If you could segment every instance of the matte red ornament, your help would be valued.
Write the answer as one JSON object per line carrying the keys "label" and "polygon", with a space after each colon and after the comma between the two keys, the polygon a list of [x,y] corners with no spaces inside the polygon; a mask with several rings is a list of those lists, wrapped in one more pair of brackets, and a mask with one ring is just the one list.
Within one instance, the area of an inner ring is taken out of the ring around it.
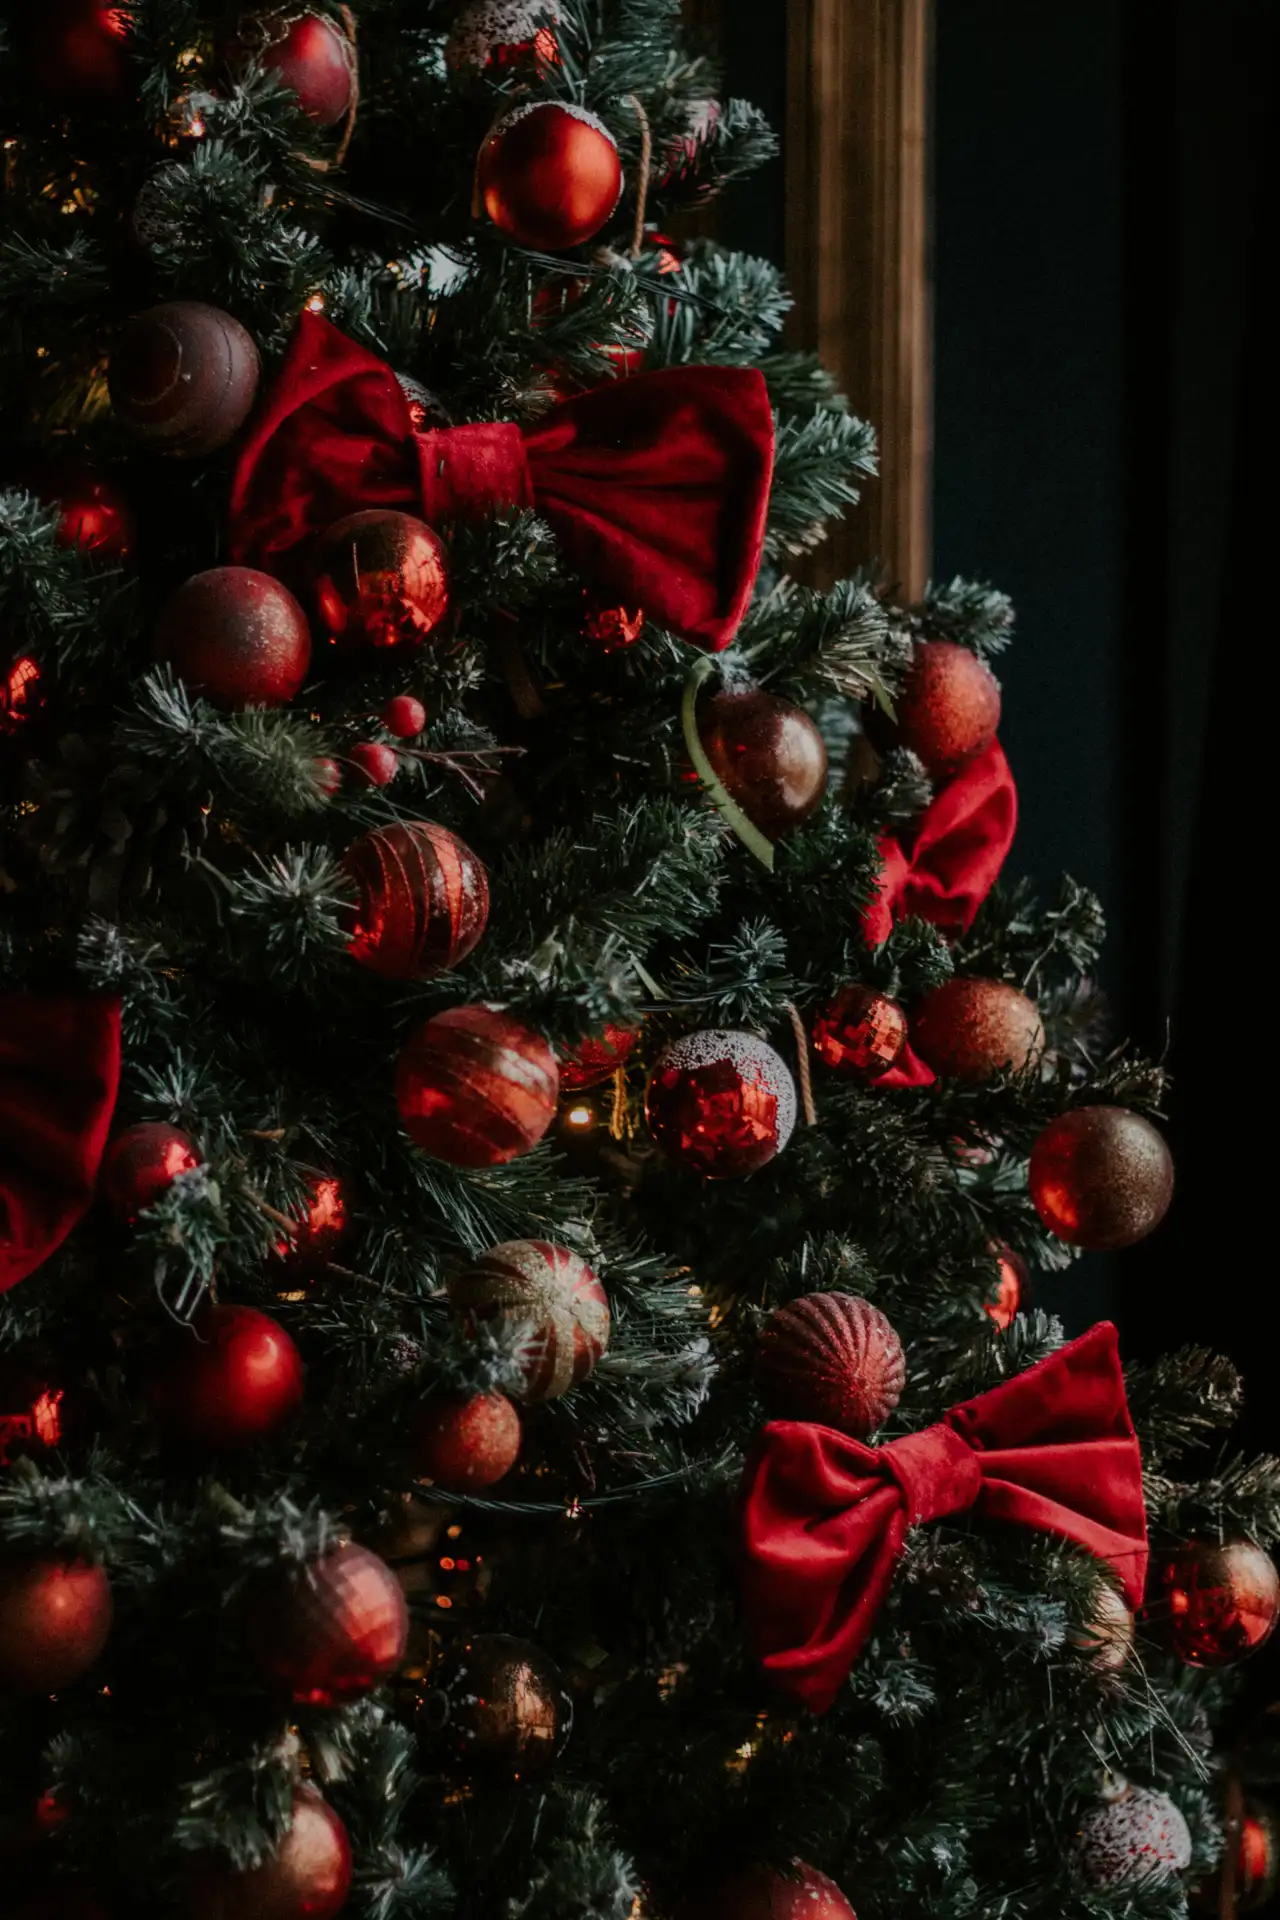
{"label": "matte red ornament", "polygon": [[299,1408],[305,1387],[302,1358],[286,1330],[270,1316],[246,1306],[227,1303],[204,1307],[191,1328],[174,1329],[165,1341],[149,1386],[149,1403],[170,1441],[201,1450],[237,1449],[273,1437]]}
{"label": "matte red ornament", "polygon": [[700,702],[697,714],[698,736],[712,766],[731,797],[756,827],[772,840],[794,832],[812,816],[826,793],[828,770],[827,750],[817,727],[804,711],[755,688],[742,691],[720,690]]}
{"label": "matte red ornament", "polygon": [[985,1303],[985,1310],[1000,1330],[1006,1330],[1020,1311],[1024,1311],[1030,1303],[1030,1275],[1026,1262],[1008,1246],[1001,1245],[995,1249],[998,1268],[998,1275],[994,1297]]}
{"label": "matte red ornament", "polygon": [[[699,1920],[856,1920],[855,1911],[833,1880],[803,1862],[795,1861],[786,1871],[760,1864],[732,1877],[706,1899],[699,1900],[696,1911]],[[684,1920],[693,1920],[693,1910],[689,1910]]]}
{"label": "matte red ornament", "polygon": [[578,1092],[601,1083],[627,1063],[640,1037],[640,1029],[607,1024],[600,1035],[587,1038],[560,1057],[560,1083],[562,1093]]}
{"label": "matte red ornament", "polygon": [[885,1314],[865,1299],[845,1292],[807,1294],[773,1311],[761,1333],[757,1357],[757,1375],[771,1418],[817,1422],[863,1439],[882,1424],[899,1402],[906,1379],[905,1356],[900,1338]]}
{"label": "matte red ornament", "polygon": [[608,221],[621,199],[623,176],[617,145],[605,124],[584,108],[565,102],[529,101],[511,108],[496,121],[480,151],[476,172],[476,199],[495,226],[517,244],[536,249],[559,252],[591,239]]}
{"label": "matte red ornament", "polygon": [[133,1125],[113,1137],[102,1160],[101,1190],[112,1213],[123,1223],[132,1223],[138,1214],[156,1204],[179,1174],[196,1168],[202,1163],[191,1138],[180,1129],[162,1121]]}
{"label": "matte red ornament", "polygon": [[916,753],[934,779],[949,779],[994,742],[1001,715],[1001,688],[987,666],[969,649],[950,641],[917,642],[912,666],[896,703],[897,743]]}
{"label": "matte red ornament", "polygon": [[391,785],[399,770],[399,757],[394,748],[381,743],[361,743],[351,748],[347,757],[351,769],[353,785],[380,788]]}
{"label": "matte red ornament", "polygon": [[50,102],[75,108],[106,105],[125,96],[131,70],[127,52],[129,21],[123,9],[111,0],[47,0],[38,7],[19,9],[15,23],[19,46],[29,59],[33,81]]}
{"label": "matte red ornament", "polygon": [[708,1030],[689,1034],[667,1046],[656,1061],[646,1092],[646,1116],[651,1136],[667,1155],[709,1178],[741,1177],[758,1171],[784,1149],[794,1128],[797,1108],[795,1085],[786,1063],[771,1046],[754,1034],[728,1030]]}
{"label": "matte red ornament", "polygon": [[113,1621],[113,1601],[107,1572],[85,1561],[52,1554],[22,1555],[0,1557],[0,1694],[35,1695],[54,1692],[77,1681],[92,1668],[107,1642]]}
{"label": "matte red ornament", "polygon": [[1188,1667],[1219,1667],[1230,1665],[1258,1650],[1270,1637],[1280,1616],[1280,1578],[1270,1554],[1246,1539],[1221,1542],[1192,1540],[1167,1553],[1152,1555],[1143,1620]]}
{"label": "matte red ornament", "polygon": [[521,1398],[532,1403],[555,1399],[588,1376],[608,1346],[611,1321],[607,1295],[593,1269],[580,1255],[544,1240],[525,1240],[500,1244],[446,1283],[451,1305],[474,1322],[497,1318],[526,1325],[530,1334]]}
{"label": "matte red ornament", "polygon": [[198,458],[223,448],[234,438],[252,410],[260,376],[260,357],[254,339],[234,317],[201,301],[179,301],[156,306],[130,321],[110,355],[108,389],[115,414],[134,436],[161,453],[183,458]]}
{"label": "matte red ornament", "polygon": [[39,501],[59,511],[58,544],[93,554],[98,560],[120,564],[131,557],[136,538],[136,519],[132,508],[120,489],[86,461],[66,458],[23,476],[21,482]]}
{"label": "matte red ornament", "polygon": [[440,1685],[425,1698],[418,1725],[431,1746],[446,1749],[465,1769],[527,1778],[548,1771],[562,1755],[573,1729],[573,1703],[558,1667],[544,1652],[526,1640],[503,1634],[484,1634],[472,1636],[453,1656]]}
{"label": "matte red ornament", "polygon": [[291,593],[272,577],[252,569],[231,566],[212,569],[192,577],[171,596],[161,613],[156,636],[157,657],[171,661],[189,690],[221,708],[237,710],[252,706],[278,707],[290,703],[305,682],[311,656],[310,632],[304,612]]}
{"label": "matte red ornament", "polygon": [[323,1272],[340,1248],[348,1228],[348,1210],[341,1180],[334,1176],[316,1173],[308,1176],[309,1194],[292,1237],[281,1237],[274,1250],[277,1257],[287,1264],[292,1276],[309,1279]]}
{"label": "matte red ornament", "polygon": [[409,1447],[412,1472],[451,1492],[481,1491],[500,1482],[516,1463],[521,1447],[521,1424],[518,1410],[503,1393],[440,1392],[432,1395],[421,1407],[411,1422]]}
{"label": "matte red ornament", "polygon": [[557,0],[474,0],[459,13],[445,46],[445,61],[450,73],[481,75],[494,79],[541,77],[561,62],[556,28],[561,20]]}
{"label": "matte red ornament", "polygon": [[1161,1223],[1173,1198],[1174,1162],[1163,1137],[1148,1120],[1126,1109],[1108,1106],[1074,1107],[1051,1122],[1037,1139],[1029,1162],[1030,1194],[1042,1222],[1058,1238],[1091,1251],[1116,1251],[1142,1240]]}
{"label": "matte red ornament", "polygon": [[490,907],[487,869],[469,847],[447,829],[432,822],[399,822],[370,832],[348,851],[343,866],[360,891],[350,952],[363,965],[386,978],[401,980],[428,978],[457,966],[475,948],[485,932]]}
{"label": "matte red ornament", "polygon": [[1015,988],[1001,981],[969,976],[954,976],[925,996],[912,1016],[910,1030],[912,1047],[938,1075],[971,1084],[986,1080],[1002,1070],[1019,1071],[1038,1064],[1044,1051],[1045,1035],[1035,1003]]}
{"label": "matte red ornament", "polygon": [[449,606],[447,555],[442,541],[426,523],[410,514],[389,510],[370,510],[349,515],[329,528],[318,544],[312,567],[312,589],[319,623],[336,645],[346,648],[364,644],[380,650],[420,646],[439,625]]}
{"label": "matte red ornament", "polygon": [[315,1788],[307,1784],[295,1788],[291,1825],[274,1855],[256,1868],[238,1870],[223,1858],[202,1860],[185,1887],[182,1911],[187,1920],[331,1920],[345,1908],[352,1882],[352,1853],[344,1822]]}
{"label": "matte red ornament", "polygon": [[421,701],[409,695],[398,695],[387,701],[379,716],[384,727],[398,739],[413,739],[422,732],[427,722],[427,710]]}
{"label": "matte red ornament", "polygon": [[285,5],[253,14],[240,21],[223,51],[234,74],[242,74],[252,60],[276,75],[295,96],[301,111],[318,125],[329,129],[345,120],[351,110],[357,89],[357,56],[352,40],[335,19],[303,7]]}
{"label": "matte red ornament", "polygon": [[457,1167],[497,1166],[530,1151],[544,1136],[554,1120],[559,1093],[559,1076],[555,1058],[544,1038],[506,1014],[482,1005],[456,1007],[433,1017],[411,1035],[401,1052],[394,1089],[402,1123],[423,1150]]}
{"label": "matte red ornament", "polygon": [[840,989],[832,1001],[815,1018],[812,1031],[813,1048],[825,1066],[863,1080],[872,1081],[889,1071],[896,1063],[905,1047],[908,1029],[906,1015],[896,1003],[883,994],[854,982]]}
{"label": "matte red ornament", "polygon": [[249,1584],[244,1601],[245,1639],[261,1672],[297,1705],[334,1706],[365,1696],[394,1673],[404,1657],[408,1634],[408,1613],[401,1586],[387,1563],[363,1546],[347,1542],[298,1572],[264,1574]]}
{"label": "matte red ornament", "polygon": [[0,737],[17,731],[20,726],[41,705],[40,671],[36,662],[27,656],[21,656],[0,673]]}

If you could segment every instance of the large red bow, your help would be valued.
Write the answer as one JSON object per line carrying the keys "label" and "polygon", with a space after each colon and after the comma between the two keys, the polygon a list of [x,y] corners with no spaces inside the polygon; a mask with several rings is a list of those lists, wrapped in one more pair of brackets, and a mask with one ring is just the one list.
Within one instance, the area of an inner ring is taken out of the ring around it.
{"label": "large red bow", "polygon": [[779,1421],[766,1426],[747,1467],[745,1481],[746,1611],[762,1663],[781,1687],[820,1713],[829,1707],[871,1632],[912,1525],[973,1511],[985,1519],[1013,1522],[1073,1541],[1111,1564],[1135,1608],[1142,1597],[1148,1551],[1139,1446],[1129,1417],[1114,1325],[1103,1322],[1029,1371],[950,1411],[940,1423],[874,1450],[825,1425]]}
{"label": "large red bow", "polygon": [[754,369],[684,366],[611,383],[556,406],[526,436],[513,423],[481,424],[415,433],[403,391],[390,368],[317,315],[306,313],[300,323],[274,387],[250,429],[231,494],[231,558],[276,573],[296,565],[304,542],[353,511],[381,507],[413,511],[432,523],[510,507],[537,507],[575,569],[612,600],[644,608],[653,620],[707,650],[728,646],[750,599],[761,557],[774,455],[773,420],[764,378]]}
{"label": "large red bow", "polygon": [[120,1070],[120,1007],[117,1001],[102,998],[12,995],[0,996],[0,1293],[30,1274],[58,1247],[90,1205],[117,1095]]}

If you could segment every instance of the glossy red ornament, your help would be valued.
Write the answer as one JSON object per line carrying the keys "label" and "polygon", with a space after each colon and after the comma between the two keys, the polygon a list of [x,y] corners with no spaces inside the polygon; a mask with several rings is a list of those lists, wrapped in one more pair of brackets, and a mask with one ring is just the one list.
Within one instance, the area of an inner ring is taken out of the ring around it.
{"label": "glossy red ornament", "polygon": [[110,1582],[104,1569],[84,1561],[47,1553],[0,1556],[0,1694],[35,1695],[54,1692],[75,1682],[91,1669],[107,1642],[114,1617]]}
{"label": "glossy red ornament", "polygon": [[840,989],[831,1002],[815,1017],[812,1030],[813,1047],[819,1058],[831,1069],[873,1082],[896,1064],[906,1043],[908,1027],[906,1015],[894,1001],[868,987],[853,982]]}
{"label": "glossy red ornament", "polygon": [[44,5],[18,9],[15,22],[18,44],[27,57],[35,84],[51,103],[77,108],[104,105],[123,98],[130,82],[131,66],[126,49],[130,23],[124,9],[112,0],[44,0]]}
{"label": "glossy red ornament", "polygon": [[302,1358],[286,1330],[272,1317],[247,1306],[228,1303],[204,1307],[191,1328],[175,1328],[165,1340],[149,1386],[149,1402],[169,1441],[201,1450],[237,1449],[273,1437],[299,1408],[305,1387]]}
{"label": "glossy red ornament", "polygon": [[[752,1867],[724,1882],[708,1899],[697,1902],[697,1920],[857,1920],[853,1908],[831,1878],[802,1862],[794,1861],[786,1871],[763,1865]],[[695,1920],[692,1908],[681,1920]]]}
{"label": "glossy red ornament", "polygon": [[282,1237],[275,1247],[275,1255],[289,1266],[291,1275],[301,1278],[311,1278],[321,1273],[337,1253],[347,1232],[348,1211],[341,1181],[333,1176],[316,1173],[308,1176],[309,1194],[292,1237]]}
{"label": "glossy red ornament", "polygon": [[628,1061],[640,1036],[640,1029],[607,1024],[600,1035],[587,1038],[560,1057],[560,1083],[562,1093],[578,1092],[599,1084],[613,1074]]}
{"label": "glossy red ornament", "polygon": [[83,460],[69,459],[56,461],[22,477],[22,483],[39,501],[59,511],[58,544],[90,553],[103,562],[123,563],[131,556],[136,538],[136,520],[132,508],[121,491],[106,476]]}
{"label": "glossy red ornament", "polygon": [[422,732],[427,722],[427,710],[421,701],[409,695],[398,695],[387,701],[381,710],[380,717],[383,726],[398,739],[412,739]]}
{"label": "glossy red ornament", "polygon": [[845,1292],[807,1294],[774,1310],[762,1329],[757,1354],[757,1377],[771,1418],[807,1421],[837,1428],[862,1440],[879,1428],[900,1401],[906,1377],[905,1355],[900,1338],[885,1314],[865,1299]]}
{"label": "glossy red ornament", "polygon": [[516,1463],[521,1445],[521,1422],[517,1409],[504,1393],[439,1392],[433,1395],[420,1407],[410,1426],[409,1451],[413,1473],[446,1490],[456,1492],[481,1491],[500,1482]]}
{"label": "glossy red ornament", "polygon": [[350,749],[347,758],[351,771],[353,785],[380,788],[391,785],[399,770],[399,757],[394,748],[381,743],[360,743]]}
{"label": "glossy red ornament", "polygon": [[457,1167],[497,1166],[531,1150],[543,1138],[554,1120],[559,1093],[559,1075],[554,1055],[543,1037],[507,1015],[482,1005],[455,1007],[433,1017],[407,1039],[397,1067],[395,1093],[401,1120],[414,1141],[427,1152]]}
{"label": "glossy red ornament", "polygon": [[484,75],[494,80],[541,77],[561,62],[557,32],[561,14],[555,0],[474,0],[459,13],[445,46],[445,61],[450,73]]}
{"label": "glossy red ornament", "polygon": [[1001,981],[969,976],[954,976],[926,995],[914,1012],[910,1026],[912,1047],[939,1076],[973,1084],[986,1080],[1002,1070],[1019,1071],[1038,1064],[1044,1050],[1045,1036],[1036,1004],[1017,989]]}
{"label": "glossy red ornament", "polygon": [[1073,1108],[1048,1124],[1035,1143],[1029,1163],[1029,1191],[1042,1223],[1058,1238],[1091,1251],[1116,1251],[1142,1240],[1161,1223],[1173,1198],[1174,1162],[1163,1137],[1148,1120],[1126,1109],[1104,1106]]}
{"label": "glossy red ornament", "polygon": [[826,793],[828,770],[827,750],[815,723],[801,710],[758,689],[739,691],[720,690],[701,701],[697,712],[698,734],[704,751],[729,794],[755,826],[772,840],[795,831],[812,816]]}
{"label": "glossy red ornament", "polygon": [[357,55],[353,43],[336,19],[301,6],[284,5],[252,13],[240,21],[222,50],[233,72],[240,76],[254,60],[265,70],[275,74],[296,97],[300,110],[320,127],[334,127],[347,118],[357,93]]}
{"label": "glossy red ornament", "polygon": [[489,909],[489,884],[485,866],[466,844],[445,828],[429,821],[401,822],[374,830],[353,846],[344,858],[344,868],[360,891],[350,952],[361,964],[387,978],[401,980],[428,978],[457,966],[475,948],[485,932]]}
{"label": "glossy red ornament", "polygon": [[182,1910],[185,1920],[331,1920],[345,1909],[352,1882],[352,1853],[346,1829],[340,1816],[309,1783],[295,1788],[291,1825],[274,1855],[257,1867],[240,1871],[223,1857],[202,1860],[185,1887]]}
{"label": "glossy red ornament", "polygon": [[786,1063],[771,1046],[754,1034],[728,1030],[707,1030],[686,1035],[663,1050],[653,1068],[646,1094],[646,1115],[651,1136],[667,1155],[710,1178],[740,1177],[758,1171],[786,1146],[794,1127],[797,1108],[795,1085]]}
{"label": "glossy red ornament", "polygon": [[237,710],[250,706],[276,707],[288,704],[303,686],[310,663],[311,643],[306,615],[291,593],[271,576],[249,568],[226,565],[191,577],[166,603],[157,626],[157,657],[170,660],[189,690],[221,708]]}
{"label": "glossy red ornament", "polygon": [[202,1163],[191,1138],[180,1129],[162,1121],[132,1125],[113,1137],[103,1158],[100,1179],[101,1192],[115,1217],[126,1225],[159,1200],[179,1174],[195,1169]]}
{"label": "glossy red ornament", "polygon": [[386,1562],[363,1546],[346,1542],[300,1571],[263,1574],[246,1589],[243,1614],[245,1639],[263,1676],[286,1692],[294,1704],[327,1707],[349,1702],[369,1693],[394,1673],[404,1657],[408,1634],[408,1612],[401,1587]]}
{"label": "glossy red ornament", "polygon": [[7,669],[0,671],[0,736],[16,732],[20,726],[41,704],[40,682],[41,676],[37,663],[29,657],[23,656],[11,662]]}
{"label": "glossy red ornament", "polygon": [[180,301],[158,305],[130,321],[111,352],[107,385],[114,412],[133,435],[161,453],[184,458],[201,457],[227,446],[245,422],[256,398],[261,369],[258,348],[247,330],[230,315],[201,301]]}
{"label": "glossy red ornament", "polygon": [[1002,1331],[1008,1328],[1018,1313],[1030,1305],[1030,1275],[1026,1262],[1008,1246],[1001,1245],[995,1249],[998,1273],[994,1297],[985,1303],[985,1311]]}
{"label": "glossy red ornament", "polygon": [[916,753],[934,779],[949,779],[994,742],[1001,715],[1001,688],[987,666],[968,648],[946,641],[917,642],[912,665],[896,703],[897,743]]}
{"label": "glossy red ornament", "polygon": [[1270,1637],[1280,1616],[1280,1576],[1270,1555],[1247,1539],[1220,1542],[1193,1540],[1151,1559],[1144,1608],[1144,1621],[1188,1667],[1218,1667],[1231,1665],[1259,1649]]}
{"label": "glossy red ornament", "polygon": [[332,525],[319,541],[312,567],[312,588],[319,623],[335,644],[347,649],[364,643],[379,650],[421,645],[442,621],[449,604],[447,555],[442,541],[425,522],[407,513],[378,509],[353,514]]}
{"label": "glossy red ornament", "polygon": [[611,1326],[608,1298],[595,1272],[579,1254],[541,1239],[507,1242],[492,1249],[446,1284],[452,1306],[472,1322],[498,1318],[527,1326],[529,1338],[521,1398],[531,1403],[553,1400],[587,1377],[608,1347]]}
{"label": "glossy red ornament", "polygon": [[531,1642],[504,1634],[477,1634],[468,1639],[453,1655],[440,1685],[425,1698],[418,1723],[430,1747],[445,1750],[468,1771],[530,1777],[548,1771],[562,1755],[573,1729],[573,1703],[557,1665]]}
{"label": "glossy red ornament", "polygon": [[625,650],[636,643],[642,635],[646,623],[643,608],[630,609],[620,606],[602,606],[589,604],[583,627],[583,636],[605,654]]}
{"label": "glossy red ornament", "polygon": [[53,1362],[37,1347],[21,1346],[0,1353],[0,1471],[20,1457],[35,1457],[55,1451],[66,1441],[70,1424],[67,1389],[57,1376]]}
{"label": "glossy red ornament", "polygon": [[477,200],[496,227],[519,245],[546,251],[568,250],[592,238],[608,221],[620,201],[624,178],[616,142],[604,123],[586,109],[567,102],[533,100],[520,103],[499,117],[480,150],[476,172]]}

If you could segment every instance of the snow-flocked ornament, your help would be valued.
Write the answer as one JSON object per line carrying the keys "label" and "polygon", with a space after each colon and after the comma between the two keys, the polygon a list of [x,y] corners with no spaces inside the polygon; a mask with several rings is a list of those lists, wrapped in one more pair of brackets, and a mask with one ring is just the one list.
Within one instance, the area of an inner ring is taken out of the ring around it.
{"label": "snow-flocked ornament", "polygon": [[1101,1891],[1166,1879],[1189,1866],[1193,1847],[1187,1823],[1177,1806],[1163,1793],[1117,1780],[1102,1800],[1085,1814],[1075,1837],[1074,1856],[1078,1875],[1089,1887]]}
{"label": "snow-flocked ornament", "polygon": [[751,1032],[713,1029],[687,1034],[664,1049],[655,1063],[646,1094],[646,1115],[651,1136],[667,1155],[710,1178],[740,1177],[756,1172],[785,1148],[795,1125],[797,1106],[795,1083],[783,1058],[764,1040]]}
{"label": "snow-flocked ornament", "polygon": [[533,78],[560,63],[557,29],[561,16],[557,0],[473,0],[457,18],[445,46],[445,62],[452,74],[487,75],[496,80],[512,76]]}

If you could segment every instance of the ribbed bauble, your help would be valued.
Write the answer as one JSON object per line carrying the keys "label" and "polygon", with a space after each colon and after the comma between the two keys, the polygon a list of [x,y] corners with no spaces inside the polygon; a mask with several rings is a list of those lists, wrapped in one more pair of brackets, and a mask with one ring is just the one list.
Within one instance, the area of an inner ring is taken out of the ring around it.
{"label": "ribbed bauble", "polygon": [[185,459],[206,456],[226,446],[241,429],[255,401],[260,375],[260,357],[254,340],[240,322],[218,308],[196,301],[175,301],[150,308],[129,323],[110,355],[107,387],[115,414],[134,437],[164,454]]}
{"label": "ribbed bauble", "polygon": [[900,1400],[906,1377],[905,1354],[899,1337],[885,1314],[860,1296],[837,1292],[808,1294],[776,1309],[764,1325],[757,1353],[757,1377],[771,1417],[821,1423],[863,1439],[881,1425]]}
{"label": "ribbed bauble", "polygon": [[351,847],[342,864],[360,892],[350,950],[362,965],[388,979],[405,980],[428,978],[457,966],[475,947],[485,932],[489,909],[489,887],[486,867],[468,846],[447,828],[429,821],[408,821],[377,828]]}
{"label": "ribbed bauble", "polygon": [[554,1054],[543,1037],[504,1013],[480,1004],[453,1008],[434,1016],[411,1034],[402,1049],[396,1073],[395,1096],[405,1130],[423,1150],[454,1166],[495,1167],[529,1151],[543,1138],[555,1118],[560,1080]]}
{"label": "ribbed bauble", "polygon": [[611,1322],[608,1298],[595,1272],[583,1257],[569,1249],[543,1240],[524,1240],[497,1245],[446,1283],[451,1303],[458,1312],[474,1322],[496,1319],[526,1324],[530,1335],[522,1397],[532,1403],[555,1399],[587,1377],[608,1347]]}

